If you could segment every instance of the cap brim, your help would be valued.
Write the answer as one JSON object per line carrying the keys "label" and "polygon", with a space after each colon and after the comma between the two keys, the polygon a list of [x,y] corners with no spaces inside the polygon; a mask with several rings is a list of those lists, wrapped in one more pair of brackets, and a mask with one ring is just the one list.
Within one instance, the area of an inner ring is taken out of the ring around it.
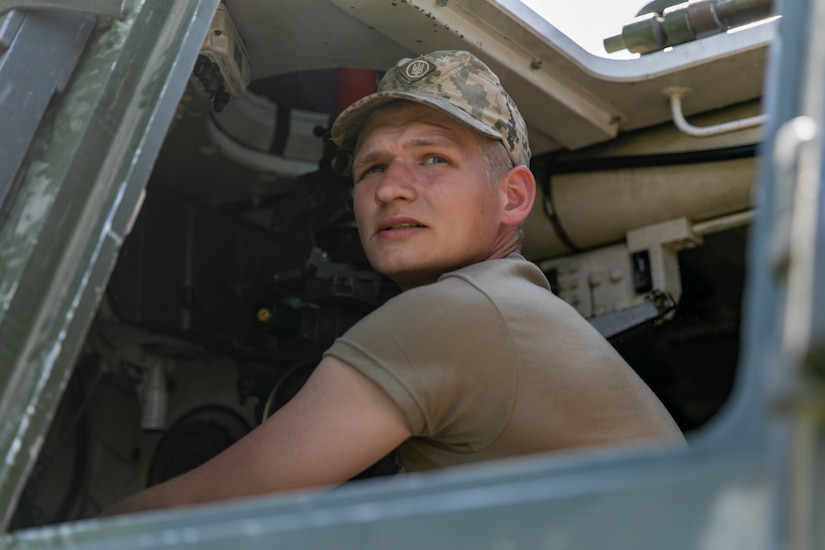
{"label": "cap brim", "polygon": [[353,151],[359,134],[368,117],[380,107],[397,100],[405,100],[429,106],[454,118],[482,134],[502,141],[503,136],[469,114],[446,99],[408,92],[390,91],[384,91],[375,93],[358,100],[340,114],[334,123],[331,132],[331,138],[333,142],[344,150]]}

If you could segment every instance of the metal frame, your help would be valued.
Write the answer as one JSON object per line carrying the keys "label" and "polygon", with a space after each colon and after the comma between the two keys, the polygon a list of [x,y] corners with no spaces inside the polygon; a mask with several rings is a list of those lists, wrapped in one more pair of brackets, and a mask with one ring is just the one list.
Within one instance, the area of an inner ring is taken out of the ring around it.
{"label": "metal frame", "polygon": [[822,159],[825,152],[825,102],[822,95],[822,84],[825,79],[825,39],[818,30],[825,21],[825,2],[813,0],[785,3],[781,46],[774,51],[770,112],[773,116],[763,174],[763,184],[758,200],[769,207],[758,228],[764,241],[771,244],[771,254],[762,251],[762,278],[779,287],[776,296],[768,296],[776,314],[773,324],[763,319],[763,332],[770,335],[771,349],[781,350],[773,364],[765,362],[764,367],[772,388],[771,402],[780,413],[773,435],[774,476],[775,541],[792,550],[811,550],[823,547],[825,528],[821,520],[825,507],[825,336],[825,317],[821,309],[825,301],[825,241],[825,202]]}
{"label": "metal frame", "polygon": [[[22,164],[38,126],[51,98],[65,86],[83,51],[87,40],[95,25],[95,17],[90,15],[80,15],[54,11],[37,13],[15,12],[0,15],[0,40],[9,44],[5,52],[0,52],[0,119],[8,130],[0,133],[0,199],[0,206],[9,192],[18,170]],[[39,70],[32,70],[32,66],[37,66]]]}
{"label": "metal frame", "polygon": [[[45,117],[35,137],[16,192],[6,202],[0,219],[0,386],[0,418],[18,420],[0,425],[0,508],[6,526],[50,422],[129,225],[208,28],[219,0],[187,0],[174,2],[134,2],[124,21],[116,21],[93,40],[72,82]],[[49,12],[39,11],[37,17],[49,17]]]}
{"label": "metal frame", "polygon": [[102,15],[123,19],[124,15],[124,4],[125,0],[0,0],[0,15],[8,11],[17,9],[34,10],[52,10],[71,11]]}

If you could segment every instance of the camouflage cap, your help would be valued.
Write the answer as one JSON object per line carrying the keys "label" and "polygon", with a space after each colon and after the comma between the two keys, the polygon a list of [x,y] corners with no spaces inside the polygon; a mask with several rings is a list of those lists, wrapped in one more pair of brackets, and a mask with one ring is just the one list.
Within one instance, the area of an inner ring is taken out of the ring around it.
{"label": "camouflage cap", "polygon": [[477,57],[466,51],[445,50],[435,52],[415,58],[404,58],[386,73],[378,84],[376,92],[356,101],[339,115],[332,128],[332,141],[345,150],[353,150],[359,133],[370,114],[381,106],[398,99],[422,103],[445,113],[485,135],[501,141],[515,165],[529,165],[530,155],[526,125],[512,99],[503,88],[497,76]]}

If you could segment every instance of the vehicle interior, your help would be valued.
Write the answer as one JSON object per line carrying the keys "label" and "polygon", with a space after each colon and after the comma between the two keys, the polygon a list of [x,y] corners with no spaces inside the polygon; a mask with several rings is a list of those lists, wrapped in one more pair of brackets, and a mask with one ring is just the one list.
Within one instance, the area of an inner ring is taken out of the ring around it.
{"label": "vehicle interior", "polygon": [[[523,255],[543,269],[555,293],[571,304],[608,339],[658,395],[690,441],[720,415],[736,383],[748,232],[754,214],[753,189],[759,156],[764,68],[774,28],[770,2],[727,2],[715,18],[663,0],[644,3],[617,25],[606,46],[631,54],[622,59],[593,55],[518,0],[308,0],[227,0],[220,5],[152,171],[140,212],[125,242],[10,528],[15,529],[91,517],[126,495],[193,468],[237,440],[294,396],[334,338],[399,291],[389,280],[372,270],[362,251],[352,214],[349,158],[329,141],[330,122],[348,103],[373,91],[383,71],[400,59],[440,49],[468,49],[483,59],[499,76],[527,120],[539,195],[525,228]],[[399,467],[390,456],[358,477],[394,475]]]}

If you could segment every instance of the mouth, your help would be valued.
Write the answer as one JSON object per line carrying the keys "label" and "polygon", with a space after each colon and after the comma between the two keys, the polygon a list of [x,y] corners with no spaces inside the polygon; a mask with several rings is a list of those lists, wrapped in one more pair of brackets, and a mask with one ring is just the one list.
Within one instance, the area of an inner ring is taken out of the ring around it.
{"label": "mouth", "polygon": [[403,223],[399,224],[395,224],[387,227],[382,228],[380,231],[396,230],[400,229],[415,228],[421,228],[425,227],[424,225],[412,223]]}
{"label": "mouth", "polygon": [[379,224],[376,233],[379,234],[385,234],[393,232],[402,232],[406,230],[422,229],[427,227],[415,220],[406,219],[408,220],[397,220],[388,219]]}

